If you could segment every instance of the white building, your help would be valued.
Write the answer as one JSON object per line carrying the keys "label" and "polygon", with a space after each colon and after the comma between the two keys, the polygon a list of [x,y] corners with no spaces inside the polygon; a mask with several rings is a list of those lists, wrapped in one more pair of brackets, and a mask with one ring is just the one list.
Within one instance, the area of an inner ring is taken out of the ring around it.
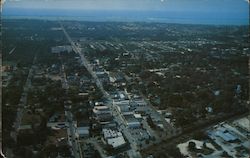
{"label": "white building", "polygon": [[123,120],[125,124],[128,128],[140,128],[141,127],[141,123],[140,122],[134,115],[135,114],[123,114],[125,115],[121,115],[123,116]]}
{"label": "white building", "polygon": [[104,138],[107,144],[111,145],[114,148],[118,148],[126,144],[126,142],[121,132],[110,129],[105,129],[105,127],[102,131],[104,136]]}
{"label": "white building", "polygon": [[93,110],[93,112],[97,119],[101,121],[103,120],[107,120],[111,118],[112,117],[110,109],[106,106],[95,106]]}
{"label": "white building", "polygon": [[122,101],[115,100],[117,101],[113,100],[113,104],[117,109],[120,113],[129,112],[130,110],[130,101],[128,100],[120,100]]}
{"label": "white building", "polygon": [[81,138],[85,138],[89,137],[89,127],[79,127],[77,128],[78,136]]}

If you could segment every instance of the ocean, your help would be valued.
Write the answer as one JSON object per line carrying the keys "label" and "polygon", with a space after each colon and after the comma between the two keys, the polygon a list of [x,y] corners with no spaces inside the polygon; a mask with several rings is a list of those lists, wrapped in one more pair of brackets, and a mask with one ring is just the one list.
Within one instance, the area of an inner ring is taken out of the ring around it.
{"label": "ocean", "polygon": [[219,13],[201,12],[203,13],[197,12],[188,12],[158,11],[108,11],[102,10],[104,11],[96,10],[91,11],[81,10],[64,10],[56,9],[58,10],[46,9],[23,9],[9,8],[7,9],[3,9],[2,18],[20,18],[37,19],[41,19],[56,20],[59,18],[62,20],[68,20],[91,21],[98,21],[103,22],[107,21],[124,22],[152,22],[169,23],[192,24],[197,24],[220,25],[249,25],[249,15],[242,14],[238,13]]}

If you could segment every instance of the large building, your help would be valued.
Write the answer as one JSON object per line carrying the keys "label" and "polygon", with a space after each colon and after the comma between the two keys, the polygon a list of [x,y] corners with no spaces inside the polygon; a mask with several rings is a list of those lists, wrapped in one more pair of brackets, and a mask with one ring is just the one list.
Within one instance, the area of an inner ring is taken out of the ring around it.
{"label": "large building", "polygon": [[106,106],[95,106],[93,110],[94,115],[96,119],[96,120],[103,121],[108,121],[112,119],[112,117],[110,109]]}
{"label": "large building", "polygon": [[116,149],[125,145],[126,143],[126,142],[121,132],[115,130],[109,129],[105,129],[105,128],[101,131],[103,132],[104,140],[105,140],[107,144],[111,145],[112,147]]}
{"label": "large building", "polygon": [[124,123],[128,128],[140,128],[141,127],[141,123],[140,123],[139,119],[138,119],[133,115],[135,114],[126,114],[122,115]]}
{"label": "large building", "polygon": [[73,51],[72,47],[69,45],[65,45],[63,46],[56,46],[51,48],[51,52],[57,54],[63,52],[67,52],[68,53]]}
{"label": "large building", "polygon": [[129,107],[130,101],[128,100],[124,100],[120,101],[114,101],[113,103],[116,107],[119,112],[122,113],[131,111],[130,110],[130,105]]}
{"label": "large building", "polygon": [[89,131],[89,127],[87,126],[85,127],[79,127],[77,128],[78,136],[81,138],[85,138],[89,137],[89,133],[90,135]]}
{"label": "large building", "polygon": [[247,132],[248,133],[250,133],[250,115],[248,115],[248,116],[235,121],[234,120],[234,125],[243,130]]}

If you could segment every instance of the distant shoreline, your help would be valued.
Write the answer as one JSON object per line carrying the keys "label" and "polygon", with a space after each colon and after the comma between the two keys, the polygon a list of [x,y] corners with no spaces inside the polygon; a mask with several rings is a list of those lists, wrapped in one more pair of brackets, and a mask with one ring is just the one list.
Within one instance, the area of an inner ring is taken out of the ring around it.
{"label": "distant shoreline", "polygon": [[124,18],[121,20],[117,19],[105,18],[100,18],[100,19],[89,17],[78,17],[64,16],[66,17],[60,16],[2,16],[2,20],[9,20],[13,19],[22,20],[44,20],[55,21],[61,19],[59,20],[72,21],[91,22],[108,22],[127,23],[154,23],[171,24],[196,25],[218,26],[247,26],[250,24],[235,24],[231,23],[227,24],[221,24],[207,23],[191,22],[193,23],[186,21],[186,23],[183,19],[183,21],[173,20],[164,20],[159,20],[155,19],[149,20],[124,19]]}
{"label": "distant shoreline", "polygon": [[233,14],[233,16],[226,14],[221,14],[217,15],[216,13],[210,13],[206,12],[201,14],[196,12],[191,12],[187,13],[166,11],[149,11],[151,12],[143,11],[97,11],[75,10],[35,10],[29,9],[25,10],[21,9],[9,9],[5,8],[3,11],[2,16],[3,19],[7,18],[14,19],[37,19],[56,20],[59,18],[65,20],[85,21],[104,22],[139,22],[162,23],[188,24],[214,25],[238,25],[236,26],[245,25],[249,25],[249,19],[248,15],[240,14]]}

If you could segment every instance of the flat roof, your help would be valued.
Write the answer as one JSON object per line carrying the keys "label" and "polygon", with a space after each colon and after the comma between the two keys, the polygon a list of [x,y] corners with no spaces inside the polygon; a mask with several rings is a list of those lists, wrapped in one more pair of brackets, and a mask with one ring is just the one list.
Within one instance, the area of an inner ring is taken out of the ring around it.
{"label": "flat roof", "polygon": [[216,134],[217,135],[226,141],[233,141],[237,139],[235,136],[228,132],[217,131]]}
{"label": "flat roof", "polygon": [[104,137],[105,138],[113,138],[117,137],[122,136],[122,133],[121,132],[110,129],[105,129],[105,128],[101,131],[103,131]]}
{"label": "flat roof", "polygon": [[249,132],[250,130],[250,121],[248,117],[250,117],[248,116],[246,117],[245,117],[235,121],[238,125],[239,126],[244,127],[242,128],[248,129]]}
{"label": "flat roof", "polygon": [[79,135],[82,134],[87,134],[88,136],[89,132],[89,127],[78,127],[77,130]]}
{"label": "flat roof", "polygon": [[125,144],[126,143],[123,137],[121,135],[120,137],[112,138],[111,138],[107,140],[108,144],[112,145],[113,148],[115,148]]}
{"label": "flat roof", "polygon": [[101,110],[106,109],[110,109],[106,106],[95,106],[94,109]]}
{"label": "flat roof", "polygon": [[140,121],[136,118],[135,118],[134,114],[127,114],[122,116],[124,116],[124,117],[127,121],[128,122],[138,122]]}

